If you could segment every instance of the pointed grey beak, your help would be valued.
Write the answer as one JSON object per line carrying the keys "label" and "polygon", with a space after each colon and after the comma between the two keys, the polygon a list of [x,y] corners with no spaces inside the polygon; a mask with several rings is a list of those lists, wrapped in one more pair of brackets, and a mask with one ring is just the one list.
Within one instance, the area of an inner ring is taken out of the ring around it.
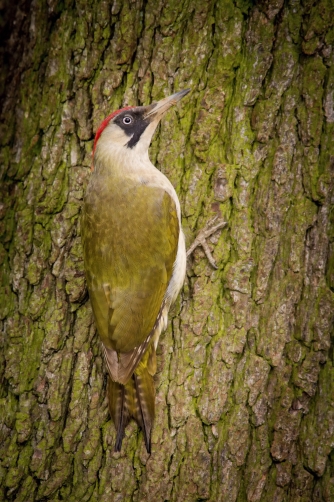
{"label": "pointed grey beak", "polygon": [[145,116],[145,119],[152,117],[160,119],[165,112],[172,106],[174,105],[190,92],[190,89],[185,89],[174,94],[168,97],[163,99],[156,103],[154,103],[150,106],[150,110],[148,112]]}

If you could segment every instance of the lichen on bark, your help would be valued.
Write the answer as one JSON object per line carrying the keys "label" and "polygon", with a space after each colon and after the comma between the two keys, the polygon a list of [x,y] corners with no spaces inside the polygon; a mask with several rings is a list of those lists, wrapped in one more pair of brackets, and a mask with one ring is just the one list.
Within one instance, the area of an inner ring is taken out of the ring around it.
{"label": "lichen on bark", "polygon": [[[0,438],[0,500],[9,501],[188,501],[205,500],[213,502],[253,501],[328,502],[334,499],[333,309],[334,259],[333,177],[334,155],[334,9],[331,1],[269,0],[258,2],[222,0],[215,2],[160,0],[65,2],[20,1],[14,6],[4,0],[3,9],[0,88],[1,93],[0,300]],[[229,224],[208,240],[219,270],[213,270],[199,247],[189,260],[185,286],[170,314],[168,329],[161,339],[158,351],[156,415],[151,456],[146,453],[141,432],[133,422],[127,429],[121,453],[114,453],[115,432],[107,409],[105,368],[85,286],[80,239],[80,207],[90,171],[93,134],[101,120],[119,106],[146,104],[189,86],[193,90],[187,99],[165,117],[149,151],[152,161],[170,178],[179,195],[188,245],[204,223],[218,215]]]}

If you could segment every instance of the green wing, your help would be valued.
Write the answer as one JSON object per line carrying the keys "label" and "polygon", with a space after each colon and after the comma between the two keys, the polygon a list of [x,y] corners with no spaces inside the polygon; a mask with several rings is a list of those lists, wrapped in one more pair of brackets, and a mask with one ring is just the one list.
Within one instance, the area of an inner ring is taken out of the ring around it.
{"label": "green wing", "polygon": [[[138,364],[138,348],[145,348],[145,342],[152,331],[158,316],[171,275],[177,252],[179,231],[179,224],[175,204],[167,192],[159,188],[136,184],[127,180],[125,189],[124,182],[114,182],[111,187],[106,183],[94,183],[87,193],[83,210],[82,227],[85,267],[89,292],[99,334],[106,349],[110,364],[117,364],[117,359],[113,353],[127,353],[128,359],[135,361],[134,367]],[[146,351],[140,350],[141,356]]]}

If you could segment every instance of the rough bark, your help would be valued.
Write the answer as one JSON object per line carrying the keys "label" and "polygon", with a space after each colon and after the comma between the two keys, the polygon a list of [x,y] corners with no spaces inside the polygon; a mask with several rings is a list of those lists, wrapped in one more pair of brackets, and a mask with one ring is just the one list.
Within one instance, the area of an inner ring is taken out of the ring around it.
{"label": "rough bark", "polygon": [[[334,222],[333,211],[334,129],[334,9],[332,0],[195,1],[156,0],[69,2],[20,0],[16,5],[3,1],[0,90],[2,94],[0,230],[1,399],[0,500],[13,501],[209,501],[213,502],[254,501],[334,501],[334,407],[333,388]],[[106,372],[84,282],[79,223],[80,206],[90,171],[93,132],[107,114],[123,105],[146,104],[189,86],[193,91],[177,109],[168,112],[151,147],[151,159],[171,179],[179,195],[188,242],[214,214],[229,221],[227,226],[211,238],[210,246],[220,269],[214,271],[199,248],[189,261],[187,281],[159,346],[155,424],[151,457],[146,454],[142,434],[134,423],[128,427],[121,454],[113,451],[115,432],[106,408]]]}

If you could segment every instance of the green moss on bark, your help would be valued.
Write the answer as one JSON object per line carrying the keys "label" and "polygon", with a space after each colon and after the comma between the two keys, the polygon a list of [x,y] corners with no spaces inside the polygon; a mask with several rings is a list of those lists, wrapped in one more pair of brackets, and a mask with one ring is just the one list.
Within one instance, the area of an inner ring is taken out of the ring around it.
{"label": "green moss on bark", "polygon": [[[248,1],[194,2],[136,2],[77,2],[65,7],[60,3],[18,5],[8,50],[26,40],[19,64],[6,63],[9,84],[3,101],[1,134],[0,273],[1,382],[0,417],[1,499],[9,501],[61,500],[206,501],[215,502],[283,500],[290,501],[333,500],[333,460],[332,359],[333,263],[334,230],[332,210],[333,176],[333,6],[329,0],[311,2],[267,0],[258,5]],[[108,413],[106,397],[106,370],[86,293],[81,254],[79,212],[90,170],[93,134],[102,118],[121,106],[147,103],[189,86],[189,97],[165,117],[149,151],[152,160],[170,179],[179,194],[188,242],[215,215],[229,224],[208,240],[219,270],[213,270],[199,247],[189,259],[186,286],[171,313],[169,327],[160,340],[156,381],[156,420],[152,438],[152,456],[146,454],[141,433],[133,422],[127,429],[121,453],[114,453],[115,432]]]}

